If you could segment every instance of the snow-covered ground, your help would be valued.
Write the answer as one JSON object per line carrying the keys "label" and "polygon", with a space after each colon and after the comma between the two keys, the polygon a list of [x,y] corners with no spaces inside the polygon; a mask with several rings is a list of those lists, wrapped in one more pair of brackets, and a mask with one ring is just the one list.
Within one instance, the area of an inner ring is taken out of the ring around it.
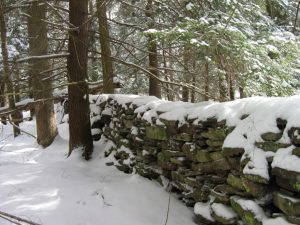
{"label": "snow-covered ground", "polygon": [[[136,174],[130,175],[125,174],[112,167],[105,166],[106,160],[103,156],[104,145],[100,142],[96,143],[92,161],[87,162],[83,160],[79,151],[74,151],[70,157],[66,158],[68,147],[68,128],[66,124],[61,124],[58,129],[60,134],[49,148],[43,149],[36,144],[35,139],[25,134],[14,139],[11,134],[12,130],[10,126],[0,126],[0,211],[5,212],[45,225],[160,225],[164,225],[167,213],[169,194],[159,185]],[[181,202],[171,195],[168,225],[187,225],[194,224],[192,210],[184,206]],[[21,128],[31,133],[35,133],[35,124],[33,120],[22,124]],[[0,218],[0,225],[12,224]]]}

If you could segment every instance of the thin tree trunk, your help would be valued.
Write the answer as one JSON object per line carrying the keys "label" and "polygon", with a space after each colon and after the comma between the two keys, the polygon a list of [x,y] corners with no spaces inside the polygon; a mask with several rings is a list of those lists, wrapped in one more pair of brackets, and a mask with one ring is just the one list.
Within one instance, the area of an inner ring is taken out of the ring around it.
{"label": "thin tree trunk", "polygon": [[109,29],[107,20],[106,9],[106,2],[108,1],[102,0],[98,0],[97,3],[98,16],[99,30],[100,38],[101,52],[101,56],[103,75],[103,82],[104,84],[103,93],[114,93],[113,76],[114,78],[113,71],[113,64],[111,58],[111,54],[109,36]]}
{"label": "thin tree trunk", "polygon": [[234,100],[235,99],[234,94],[233,79],[233,78],[232,74],[229,74],[229,94],[230,100]]}
{"label": "thin tree trunk", "polygon": [[[15,94],[15,103],[20,102],[21,98],[20,100],[20,82],[19,84],[20,78],[20,74],[19,65],[16,61],[15,59],[14,61],[14,68],[15,66],[14,70],[15,86],[14,90]],[[17,113],[18,121],[22,122],[23,120],[23,116],[22,111],[18,111]]]}
{"label": "thin tree trunk", "polygon": [[205,62],[205,82],[204,86],[205,84],[204,90],[205,88],[205,93],[204,100],[207,101],[209,100],[209,96],[208,98],[210,89],[209,87],[210,87],[209,71],[209,66],[208,62]]}
{"label": "thin tree trunk", "polygon": [[[170,82],[174,82],[174,72],[172,71],[173,67],[173,61],[171,57],[169,57],[169,66],[171,70],[170,70],[169,74],[169,78]],[[168,100],[173,101],[174,101],[174,87],[171,83],[169,86],[169,87],[171,91],[170,94],[170,99]],[[173,55],[172,54],[172,47],[170,44],[169,49],[169,56]]]}
{"label": "thin tree trunk", "polygon": [[[153,34],[149,34],[148,39],[149,62],[149,71],[157,77],[159,77],[158,66],[157,48],[157,44],[155,38]],[[160,84],[158,80],[152,77],[149,77],[149,95],[152,95],[161,98],[161,91]],[[149,29],[154,29],[155,27],[153,9],[153,1],[151,0],[147,0],[146,11],[145,15],[148,17],[149,21]]]}
{"label": "thin tree trunk", "polygon": [[68,75],[68,81],[76,84],[68,86],[69,106],[69,129],[70,133],[69,144],[69,156],[74,148],[83,148],[85,159],[90,159],[93,148],[93,144],[91,132],[89,103],[88,86],[86,82],[88,78],[87,71],[88,50],[87,46],[88,40],[88,25],[86,22],[88,18],[88,0],[69,0],[69,13],[70,23],[79,29],[77,29],[69,32],[69,43],[68,48],[69,54],[67,63]]}
{"label": "thin tree trunk", "polygon": [[[190,75],[188,71],[189,67],[190,54],[189,53],[189,48],[186,44],[183,51],[183,59],[184,69],[185,71],[183,80],[187,85],[190,81]],[[182,87],[182,101],[187,102],[189,101],[189,89],[186,87]]]}
{"label": "thin tree trunk", "polygon": [[195,103],[195,93],[196,77],[195,73],[196,69],[196,61],[194,56],[193,61],[193,70],[192,79],[192,83],[193,87],[191,91],[191,102],[194,103]]}
{"label": "thin tree trunk", "polygon": [[[41,2],[36,1],[31,3],[28,10],[29,17],[28,18],[29,51],[29,56],[37,56],[46,55],[48,52],[48,41],[47,34],[48,30],[47,25],[44,21],[46,20],[47,6]],[[35,108],[37,136],[37,142],[44,147],[48,146],[52,143],[58,132],[56,122],[54,109],[54,105],[53,101],[42,101],[38,104],[35,104]],[[45,99],[50,99],[53,97],[52,92],[52,79],[43,79],[52,74],[47,73],[41,74],[40,72],[44,71],[49,70],[50,67],[49,62],[46,58],[41,60],[34,60],[30,61],[30,65],[29,76],[30,76],[33,93],[34,100]]]}
{"label": "thin tree trunk", "polygon": [[[5,0],[1,0],[0,3],[0,24],[1,42],[1,46],[3,62],[3,74],[4,80],[6,84],[8,95],[8,101],[10,110],[15,110],[15,106],[14,91],[13,85],[11,77],[8,59],[7,40],[7,31],[5,19],[4,15],[5,5],[6,7],[6,2]],[[20,130],[18,128],[14,126],[13,129],[14,135],[15,137],[19,135],[20,134]],[[18,123],[16,120],[17,116],[16,111],[11,114],[13,122],[14,121],[16,121],[15,123],[18,127]]]}
{"label": "thin tree trunk", "polygon": [[[0,76],[0,107],[2,107],[6,106],[5,88],[5,81],[3,77],[3,72]],[[6,117],[4,116],[2,116],[1,119],[2,124],[6,124],[5,125],[7,124],[6,120]]]}
{"label": "thin tree trunk", "polygon": [[222,103],[223,102],[228,100],[227,94],[228,92],[226,79],[225,75],[224,75],[220,73],[219,76],[219,97],[220,95],[219,99]]}
{"label": "thin tree trunk", "polygon": [[298,19],[298,17],[300,5],[300,1],[298,1],[296,13],[294,22],[293,31],[294,35],[296,32],[297,25]]}
{"label": "thin tree trunk", "polygon": [[[167,68],[168,66],[166,55],[166,53],[167,52],[163,51],[163,63],[165,70],[164,68],[165,80],[169,80],[169,76],[168,78],[169,73]],[[170,102],[170,88],[169,86],[171,85],[167,84],[166,83],[165,87],[167,98]],[[162,49],[164,49],[164,45],[162,42]]]}

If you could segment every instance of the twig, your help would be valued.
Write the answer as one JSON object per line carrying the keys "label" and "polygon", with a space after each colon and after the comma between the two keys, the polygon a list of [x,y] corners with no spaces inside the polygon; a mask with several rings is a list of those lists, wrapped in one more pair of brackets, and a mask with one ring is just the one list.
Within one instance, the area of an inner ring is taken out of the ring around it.
{"label": "twig", "polygon": [[[168,221],[169,214],[170,208],[171,193],[171,189],[170,188],[169,193],[168,204],[166,217],[165,224],[163,225],[167,225]],[[169,187],[170,183],[170,181],[168,184]]]}
{"label": "twig", "polygon": [[[24,222],[30,225],[42,225],[37,223],[36,223],[32,221],[27,220],[13,215],[0,211],[0,215],[3,219],[3,217],[7,217],[21,222]],[[19,224],[15,222],[13,222],[16,224]]]}
{"label": "twig", "polygon": [[0,214],[0,218],[1,218],[5,220],[10,222],[11,223],[18,225],[23,225],[19,223],[10,219],[5,217],[1,215]]}
{"label": "twig", "polygon": [[[13,122],[10,115],[8,117],[9,119],[8,120],[11,125],[18,129],[22,132],[34,138],[35,139],[36,139],[36,135],[35,137],[32,133],[31,135],[30,133],[23,130]],[[1,215],[1,211],[0,213]]]}

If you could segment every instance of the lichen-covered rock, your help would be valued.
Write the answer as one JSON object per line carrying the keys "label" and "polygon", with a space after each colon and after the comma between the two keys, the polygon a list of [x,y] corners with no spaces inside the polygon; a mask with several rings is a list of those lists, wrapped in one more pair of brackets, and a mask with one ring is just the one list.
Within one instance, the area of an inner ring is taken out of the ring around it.
{"label": "lichen-covered rock", "polygon": [[123,118],[123,123],[125,127],[126,128],[130,129],[134,126],[133,121],[134,120],[124,119]]}
{"label": "lichen-covered rock", "polygon": [[222,152],[225,157],[241,156],[246,151],[242,148],[230,148],[226,147],[222,149]]}
{"label": "lichen-covered rock", "polygon": [[285,148],[290,146],[290,144],[281,143],[277,143],[270,141],[266,141],[268,142],[256,142],[255,145],[259,148],[267,152],[268,151],[275,152],[279,149],[281,148]]}
{"label": "lichen-covered rock", "polygon": [[248,225],[263,225],[263,220],[265,217],[264,211],[263,210],[258,204],[251,200],[241,198],[237,196],[234,196],[230,198],[231,205],[234,210],[239,216],[241,219],[242,217],[243,222]]}
{"label": "lichen-covered rock", "polygon": [[185,194],[184,193],[185,198],[190,198],[194,200],[196,202],[200,202],[207,201],[209,196],[209,191],[206,190],[202,187],[198,188],[196,188],[190,192]]}
{"label": "lichen-covered rock", "polygon": [[273,201],[274,205],[278,207],[281,211],[290,216],[300,216],[300,199],[295,198],[293,197],[287,196],[279,192],[273,192]]}
{"label": "lichen-covered rock", "polygon": [[243,190],[242,191],[246,190],[243,184],[242,178],[238,176],[232,175],[234,174],[229,174],[227,179],[227,183],[233,187],[239,190]]}
{"label": "lichen-covered rock", "polygon": [[225,192],[226,193],[219,192],[214,189],[212,189],[210,195],[214,198],[214,202],[218,203],[222,203],[227,204],[230,202],[230,196],[229,194]]}
{"label": "lichen-covered rock", "polygon": [[208,151],[202,150],[204,151],[198,150],[196,152],[196,161],[203,163],[206,162],[212,161],[212,160]]}
{"label": "lichen-covered rock", "polygon": [[172,140],[173,139],[177,141],[181,141],[188,142],[192,141],[192,137],[193,139],[192,135],[185,133],[179,133],[181,134],[176,134],[172,136]]}
{"label": "lichen-covered rock", "polygon": [[298,148],[295,148],[292,152],[293,155],[295,155],[300,158],[300,147],[296,147]]}
{"label": "lichen-covered rock", "polygon": [[261,135],[261,136],[264,141],[268,141],[275,142],[279,140],[282,136],[283,133],[282,132],[278,133],[271,132],[267,132]]}
{"label": "lichen-covered rock", "polygon": [[292,216],[286,216],[286,219],[291,223],[298,225],[300,225],[300,217]]}
{"label": "lichen-covered rock", "polygon": [[217,173],[219,171],[229,171],[230,169],[230,167],[228,163],[225,159],[221,159],[219,160],[205,163],[201,163],[193,164],[192,166],[192,170],[201,172],[205,174],[213,173]]}
{"label": "lichen-covered rock", "polygon": [[200,135],[211,140],[216,141],[224,141],[224,140],[226,136],[225,130],[223,129],[215,129],[209,128],[208,131],[200,133],[202,134]]}
{"label": "lichen-covered rock", "polygon": [[281,187],[290,191],[294,191],[295,192],[300,193],[300,181],[298,181],[294,179],[291,177],[281,178],[283,177],[276,177],[276,184],[280,187]]}
{"label": "lichen-covered rock", "polygon": [[213,148],[221,148],[223,144],[223,141],[217,140],[207,140],[206,143],[207,145]]}
{"label": "lichen-covered rock", "polygon": [[247,193],[250,193],[253,197],[257,198],[261,198],[265,196],[267,193],[267,189],[268,191],[267,185],[262,184],[254,182],[245,178],[242,178],[242,183]]}
{"label": "lichen-covered rock", "polygon": [[146,129],[146,136],[151,139],[158,140],[166,140],[168,139],[168,135],[165,128],[164,127],[156,126],[147,126]]}
{"label": "lichen-covered rock", "polygon": [[272,174],[275,176],[277,176],[281,178],[288,179],[292,179],[298,182],[300,182],[300,173],[293,171],[291,171],[284,169],[276,167],[275,166],[272,170]]}
{"label": "lichen-covered rock", "polygon": [[269,184],[269,180],[262,176],[253,174],[244,174],[243,176],[249,180],[250,180],[257,183],[265,184]]}
{"label": "lichen-covered rock", "polygon": [[188,159],[195,161],[196,161],[196,157],[197,151],[195,151],[195,144],[193,143],[185,143],[182,147],[182,151],[185,155],[187,158]]}

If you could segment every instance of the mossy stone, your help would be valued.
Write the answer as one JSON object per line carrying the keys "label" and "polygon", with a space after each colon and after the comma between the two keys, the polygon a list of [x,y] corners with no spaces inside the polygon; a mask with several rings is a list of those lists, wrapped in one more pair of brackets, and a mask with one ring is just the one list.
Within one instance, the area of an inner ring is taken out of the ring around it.
{"label": "mossy stone", "polygon": [[208,151],[201,151],[197,150],[196,153],[196,160],[199,162],[203,162],[201,163],[206,162],[212,161],[212,158],[211,160],[210,155]]}
{"label": "mossy stone", "polygon": [[248,174],[244,174],[244,177],[247,178],[247,179],[257,183],[265,184],[269,184],[269,180],[265,178],[258,175]]}
{"label": "mossy stone", "polygon": [[300,225],[300,217],[290,216],[286,216],[287,221],[294,224],[299,225]]}
{"label": "mossy stone", "polygon": [[154,126],[147,126],[146,129],[146,137],[151,139],[158,140],[166,140],[168,139],[168,135],[166,129],[164,127]]}
{"label": "mossy stone", "polygon": [[298,148],[293,149],[292,154],[295,155],[300,158],[300,147],[296,147]]}
{"label": "mossy stone", "polygon": [[245,178],[242,178],[242,183],[247,193],[250,193],[253,197],[258,198],[260,198],[266,195],[267,193],[267,185],[262,184],[253,182],[254,181],[249,180]]}
{"label": "mossy stone", "polygon": [[267,152],[267,151],[276,152],[277,152],[277,150],[281,148],[285,148],[290,146],[290,144],[279,143],[275,143],[271,141],[266,141],[268,142],[256,142],[255,145],[259,148]]}
{"label": "mossy stone", "polygon": [[246,151],[242,148],[230,148],[226,147],[222,149],[222,152],[225,157],[239,156],[244,155],[242,154]]}
{"label": "mossy stone", "polygon": [[265,132],[267,133],[262,134],[261,136],[264,141],[268,141],[275,142],[279,140],[282,136],[283,133]]}
{"label": "mossy stone", "polygon": [[177,141],[181,141],[188,142],[192,141],[193,138],[192,135],[185,133],[179,133],[181,134],[176,134],[172,136],[172,140],[173,139]]}
{"label": "mossy stone", "polygon": [[221,148],[223,144],[223,141],[217,140],[207,140],[206,143],[207,145],[213,148]]}
{"label": "mossy stone", "polygon": [[131,129],[134,125],[133,124],[133,120],[125,119],[123,119],[123,123],[125,127],[126,128]]}
{"label": "mossy stone", "polygon": [[273,192],[273,202],[276,207],[278,207],[281,211],[290,216],[300,216],[300,199],[292,198],[288,196],[286,196],[279,192]]}
{"label": "mossy stone", "polygon": [[291,171],[284,169],[276,167],[272,169],[272,175],[278,176],[278,177],[286,179],[287,178],[294,180],[297,182],[300,182],[300,174],[299,172]]}
{"label": "mossy stone", "polygon": [[290,191],[291,191],[295,192],[300,193],[300,181],[295,180],[291,178],[287,177],[287,180],[286,178],[276,177],[276,181],[277,185],[281,187]]}
{"label": "mossy stone", "polygon": [[237,200],[239,197],[234,196],[230,198],[231,205],[235,212],[238,214],[241,219],[242,217],[243,222],[247,224],[248,225],[263,225],[263,222],[258,219],[253,211],[246,209],[244,209],[242,205],[241,206]]}
{"label": "mossy stone", "polygon": [[215,129],[209,128],[208,131],[200,133],[202,134],[200,135],[211,140],[216,141],[224,141],[224,140],[226,136],[225,130],[223,129]]}
{"label": "mossy stone", "polygon": [[243,184],[242,178],[234,175],[233,174],[229,174],[227,178],[227,183],[233,187],[237,189],[242,190],[243,190],[244,192],[245,188]]}
{"label": "mossy stone", "polygon": [[197,151],[196,152],[194,143],[185,143],[182,147],[182,151],[185,155],[187,158],[188,159],[193,161],[197,161],[196,157]]}

